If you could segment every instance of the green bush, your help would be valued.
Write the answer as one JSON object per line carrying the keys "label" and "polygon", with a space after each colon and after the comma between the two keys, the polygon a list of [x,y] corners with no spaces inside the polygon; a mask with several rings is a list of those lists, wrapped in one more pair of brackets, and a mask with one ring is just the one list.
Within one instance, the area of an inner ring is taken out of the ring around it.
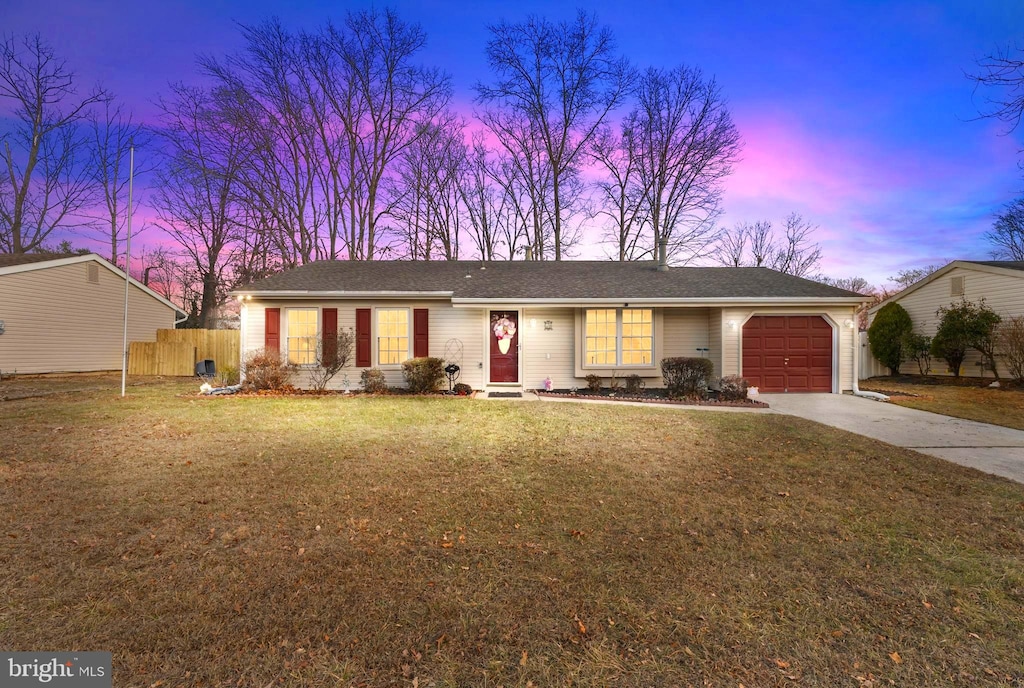
{"label": "green bush", "polygon": [[645,388],[645,382],[641,376],[637,374],[631,374],[625,378],[625,391],[629,394],[638,394]]}
{"label": "green bush", "polygon": [[1005,361],[1011,377],[1017,381],[1024,383],[1024,316],[1017,316],[1003,322],[997,330],[996,340],[999,346],[999,350]]}
{"label": "green bush", "polygon": [[708,383],[713,373],[713,364],[709,359],[701,358],[676,357],[662,359],[661,366],[667,392],[672,397],[690,397],[707,398]]}
{"label": "green bush", "polygon": [[734,374],[720,379],[719,384],[720,385],[719,398],[724,401],[737,401],[746,399],[748,390],[748,380]]}
{"label": "green bush", "polygon": [[375,394],[388,393],[388,385],[384,374],[379,368],[369,368],[362,371],[360,376],[361,386],[365,392]]}
{"label": "green bush", "polygon": [[245,385],[248,389],[257,390],[281,390],[290,386],[290,380],[294,368],[284,360],[278,350],[262,348],[251,352],[245,358]]}
{"label": "green bush", "polygon": [[436,392],[445,376],[444,369],[444,362],[441,358],[429,357],[421,357],[407,360],[402,365],[403,376],[410,392],[417,393],[427,393]]}
{"label": "green bush", "polygon": [[456,383],[453,388],[454,393],[461,396],[468,396],[473,393],[473,389],[470,385],[463,383]]}
{"label": "green bush", "polygon": [[240,376],[238,367],[231,365],[225,365],[220,369],[220,373],[218,379],[220,386],[231,386],[239,383]]}
{"label": "green bush", "polygon": [[913,361],[918,365],[920,375],[926,375],[930,372],[931,366],[931,356],[930,352],[931,344],[931,338],[921,334],[910,332],[905,338],[903,344],[903,348],[906,358]]}
{"label": "green bush", "polygon": [[912,331],[913,324],[908,312],[899,304],[894,302],[881,307],[868,329],[869,346],[872,356],[888,368],[893,376],[899,375],[900,366],[905,358],[904,345],[905,339]]}
{"label": "green bush", "polygon": [[981,354],[986,367],[998,377],[995,361],[995,331],[1001,321],[1001,317],[985,305],[984,301],[976,305],[969,301],[964,300],[948,307],[940,307],[936,314],[941,318],[939,326],[931,344],[931,354],[945,360],[956,377],[960,377],[960,370],[968,348],[976,348]]}
{"label": "green bush", "polygon": [[602,387],[602,380],[601,376],[594,374],[588,374],[586,377],[587,385],[588,389],[592,392],[599,393]]}

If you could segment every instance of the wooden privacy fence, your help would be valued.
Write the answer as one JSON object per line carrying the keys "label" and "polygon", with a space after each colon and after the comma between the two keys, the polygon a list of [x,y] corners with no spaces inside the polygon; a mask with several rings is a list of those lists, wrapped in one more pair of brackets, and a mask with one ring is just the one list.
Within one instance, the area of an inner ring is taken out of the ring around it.
{"label": "wooden privacy fence", "polygon": [[129,374],[141,375],[192,376],[195,372],[195,362],[203,360],[214,360],[218,374],[228,366],[237,368],[239,364],[240,348],[240,332],[235,330],[169,329],[158,329],[156,342],[132,342],[129,347]]}

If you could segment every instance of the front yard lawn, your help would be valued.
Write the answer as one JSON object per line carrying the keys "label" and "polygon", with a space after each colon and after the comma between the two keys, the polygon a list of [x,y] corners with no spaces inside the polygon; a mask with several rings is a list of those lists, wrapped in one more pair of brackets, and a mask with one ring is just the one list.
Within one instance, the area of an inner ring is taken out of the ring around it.
{"label": "front yard lawn", "polygon": [[881,377],[863,381],[859,387],[863,389],[905,394],[913,396],[893,396],[890,402],[903,406],[955,417],[1024,430],[1024,388],[990,388],[977,384],[956,384],[951,380],[922,384],[905,377],[897,378]]}
{"label": "front yard lawn", "polygon": [[1024,486],[792,417],[631,407],[404,397],[196,398],[177,396],[195,384],[138,387],[123,401],[111,390],[0,402],[0,647],[12,650],[111,650],[116,686],[780,686],[1019,686],[1024,678]]}

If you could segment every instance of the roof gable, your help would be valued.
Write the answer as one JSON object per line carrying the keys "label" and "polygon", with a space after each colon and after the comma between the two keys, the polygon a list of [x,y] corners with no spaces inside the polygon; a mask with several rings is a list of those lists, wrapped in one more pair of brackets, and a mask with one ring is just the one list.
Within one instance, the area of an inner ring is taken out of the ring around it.
{"label": "roof gable", "polygon": [[[7,275],[46,269],[87,262],[95,262],[112,272],[120,279],[125,279],[125,272],[96,254],[88,254],[62,255],[40,254],[0,254],[0,277]],[[130,283],[148,295],[182,315],[187,315],[184,311],[170,301],[143,284],[131,277]]]}
{"label": "roof gable", "polygon": [[977,261],[955,260],[921,280],[883,301],[871,307],[868,312],[875,313],[882,307],[892,302],[896,302],[939,279],[958,268],[1002,275],[1009,278],[1024,278],[1024,261]]}

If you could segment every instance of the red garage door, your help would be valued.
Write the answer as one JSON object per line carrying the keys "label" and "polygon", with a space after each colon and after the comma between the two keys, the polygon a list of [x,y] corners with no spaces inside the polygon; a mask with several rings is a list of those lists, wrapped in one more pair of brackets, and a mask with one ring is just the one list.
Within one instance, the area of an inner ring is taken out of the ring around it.
{"label": "red garage door", "polygon": [[742,376],[762,392],[832,392],[833,334],[831,326],[820,316],[755,316],[744,325],[742,339]]}

